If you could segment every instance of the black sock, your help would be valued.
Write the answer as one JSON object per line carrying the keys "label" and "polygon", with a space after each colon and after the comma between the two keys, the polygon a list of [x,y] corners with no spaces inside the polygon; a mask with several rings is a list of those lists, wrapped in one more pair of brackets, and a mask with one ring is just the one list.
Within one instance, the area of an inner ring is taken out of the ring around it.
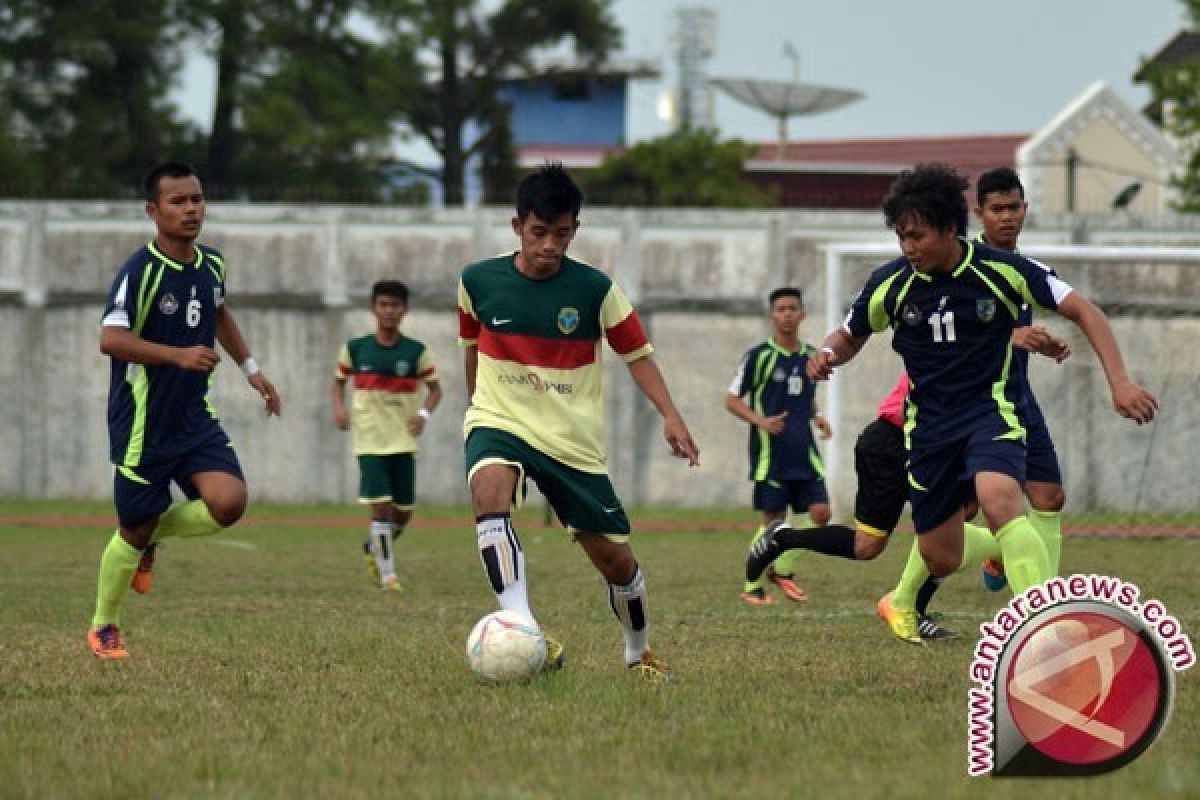
{"label": "black sock", "polygon": [[855,530],[846,526],[837,524],[800,529],[784,528],[779,530],[775,537],[784,550],[799,548],[806,549],[822,554],[855,560]]}
{"label": "black sock", "polygon": [[942,582],[943,578],[930,575],[918,590],[915,603],[916,612],[923,617],[931,600]]}

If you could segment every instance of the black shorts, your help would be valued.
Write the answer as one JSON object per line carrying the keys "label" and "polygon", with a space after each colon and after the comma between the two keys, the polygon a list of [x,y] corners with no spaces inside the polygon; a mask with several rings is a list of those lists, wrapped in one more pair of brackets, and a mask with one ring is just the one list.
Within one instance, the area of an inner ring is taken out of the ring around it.
{"label": "black shorts", "polygon": [[855,467],[857,478],[857,492],[855,502],[855,521],[858,528],[869,534],[885,537],[891,534],[898,523],[908,498],[907,457],[903,431],[883,418],[877,418],[863,429],[855,444]]}

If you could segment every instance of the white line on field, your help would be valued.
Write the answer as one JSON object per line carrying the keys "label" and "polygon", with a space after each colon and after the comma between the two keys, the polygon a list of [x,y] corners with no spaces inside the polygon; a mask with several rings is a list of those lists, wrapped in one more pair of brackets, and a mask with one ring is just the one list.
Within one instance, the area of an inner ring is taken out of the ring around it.
{"label": "white line on field", "polygon": [[210,539],[210,543],[243,550],[257,550],[257,546],[251,542],[233,539]]}

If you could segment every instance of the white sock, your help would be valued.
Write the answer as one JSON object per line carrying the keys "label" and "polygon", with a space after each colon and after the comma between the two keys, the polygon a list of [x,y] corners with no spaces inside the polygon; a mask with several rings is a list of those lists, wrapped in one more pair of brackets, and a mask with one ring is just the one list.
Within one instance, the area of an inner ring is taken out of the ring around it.
{"label": "white sock", "polygon": [[512,526],[510,514],[484,514],[476,519],[477,542],[482,562],[502,610],[516,611],[534,619],[528,603],[525,575],[525,557],[518,537]]}
{"label": "white sock", "polygon": [[608,583],[608,592],[610,605],[621,626],[625,644],[625,662],[630,665],[640,661],[644,652],[648,647],[648,636],[649,632],[646,597],[645,579],[639,567],[635,567],[635,574],[630,583],[624,586]]}
{"label": "white sock", "polygon": [[372,520],[370,524],[370,548],[380,572],[381,581],[385,581],[390,578],[395,578],[395,571],[394,554],[391,539],[391,523],[387,521]]}

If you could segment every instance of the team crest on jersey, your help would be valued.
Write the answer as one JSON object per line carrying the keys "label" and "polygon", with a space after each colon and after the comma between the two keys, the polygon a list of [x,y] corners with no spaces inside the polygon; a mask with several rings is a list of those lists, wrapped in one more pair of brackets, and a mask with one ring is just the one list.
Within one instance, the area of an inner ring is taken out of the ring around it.
{"label": "team crest on jersey", "polygon": [[403,359],[395,361],[394,369],[395,375],[405,375],[408,371],[410,363]]}
{"label": "team crest on jersey", "polygon": [[564,334],[571,334],[578,328],[580,321],[580,315],[578,309],[571,307],[562,307],[558,313],[557,320],[557,328]]}
{"label": "team crest on jersey", "polygon": [[165,315],[173,315],[179,309],[179,304],[174,295],[168,292],[163,294],[158,305],[160,312]]}
{"label": "team crest on jersey", "polygon": [[995,317],[996,309],[996,303],[995,298],[978,298],[976,304],[977,317],[983,322],[990,322]]}
{"label": "team crest on jersey", "polygon": [[921,320],[921,315],[919,310],[914,304],[908,303],[903,307],[902,314],[902,318],[905,323],[911,326],[919,324]]}
{"label": "team crest on jersey", "polygon": [[787,376],[785,372],[782,368],[776,368],[772,375],[773,382],[781,382],[787,379]]}

